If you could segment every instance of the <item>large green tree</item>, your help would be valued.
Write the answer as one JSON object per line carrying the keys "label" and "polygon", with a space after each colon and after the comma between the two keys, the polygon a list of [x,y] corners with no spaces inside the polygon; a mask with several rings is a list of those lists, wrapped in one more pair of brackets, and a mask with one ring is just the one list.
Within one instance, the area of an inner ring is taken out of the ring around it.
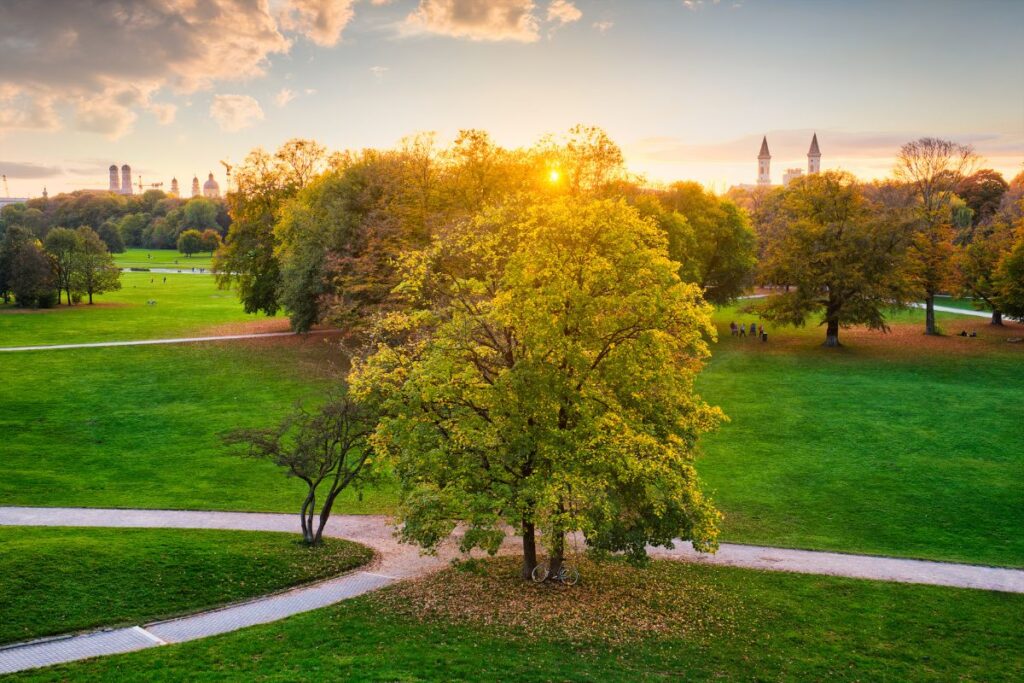
{"label": "large green tree", "polygon": [[977,162],[977,156],[970,147],[946,140],[927,137],[903,145],[897,155],[896,178],[910,185],[917,198],[918,228],[909,250],[911,267],[909,271],[920,295],[924,297],[926,312],[926,335],[940,334],[935,320],[934,301],[936,294],[949,289],[955,281],[953,240],[954,236],[952,212],[956,198],[955,192],[965,177],[969,175]]}
{"label": "large green tree", "polygon": [[93,304],[93,295],[121,289],[121,270],[115,263],[113,257],[109,252],[106,244],[95,231],[85,225],[76,230],[79,238],[79,248],[73,253],[72,272],[71,277],[73,290],[87,294],[89,305]]}
{"label": "large green tree", "polygon": [[372,356],[356,365],[351,391],[382,400],[385,412],[373,440],[377,451],[391,458],[402,485],[398,513],[403,538],[433,549],[463,521],[462,547],[496,551],[510,526],[522,535],[524,579],[536,566],[538,532],[550,552],[551,573],[556,575],[565,553],[565,534],[580,530],[591,546],[643,556],[646,544],[669,545],[675,538],[690,539],[700,551],[715,548],[718,514],[701,492],[693,463],[700,434],[714,428],[722,414],[698,398],[692,384],[709,352],[706,340],[715,333],[699,287],[681,282],[661,231],[622,201],[591,201],[576,195],[486,209],[474,219],[454,223],[436,235],[430,247],[404,258],[400,290],[410,298],[410,308],[389,315],[379,326],[379,342]]}
{"label": "large green tree", "polygon": [[661,203],[669,210],[683,216],[690,227],[691,235],[689,240],[673,241],[670,234],[670,256],[681,263],[681,275],[685,281],[696,283],[701,287],[708,301],[718,304],[723,304],[738,297],[752,283],[756,261],[757,239],[744,212],[730,200],[720,199],[696,183],[680,182],[672,185],[658,196]]}
{"label": "large green tree", "polygon": [[769,245],[762,268],[762,277],[769,283],[786,289],[769,297],[757,307],[763,317],[778,323],[802,326],[811,318],[817,318],[826,328],[824,346],[838,347],[840,328],[862,323],[872,329],[887,329],[884,311],[898,304],[905,297],[906,283],[902,269],[902,257],[912,236],[906,222],[891,219],[881,205],[870,206],[852,175],[839,172],[826,172],[795,180],[782,194],[779,218],[784,228]]}
{"label": "large green tree", "polygon": [[0,242],[0,295],[5,303],[9,303],[15,288],[15,261],[22,246],[29,243],[33,243],[37,240],[30,229],[17,225],[12,225],[7,227],[3,234],[3,238]]}
{"label": "large green tree", "polygon": [[68,305],[72,305],[72,287],[74,283],[72,276],[75,265],[75,257],[81,246],[81,237],[75,230],[59,227],[49,231],[44,242],[45,249],[53,259],[55,281],[59,304],[62,290],[66,295]]}
{"label": "large green tree", "polygon": [[274,226],[283,203],[294,196],[322,171],[326,158],[326,149],[314,141],[296,139],[286,143],[272,155],[259,148],[250,153],[243,164],[234,169],[235,189],[226,197],[232,222],[225,242],[215,254],[214,263],[219,284],[225,287],[235,284],[246,313],[262,311],[271,316],[280,309],[281,267],[276,253],[278,245],[274,232]]}

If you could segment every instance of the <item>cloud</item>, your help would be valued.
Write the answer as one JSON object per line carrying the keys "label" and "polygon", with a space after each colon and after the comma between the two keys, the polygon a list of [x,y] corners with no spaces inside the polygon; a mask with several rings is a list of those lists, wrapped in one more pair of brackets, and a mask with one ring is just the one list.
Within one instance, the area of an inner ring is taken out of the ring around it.
{"label": "cloud", "polygon": [[168,125],[174,122],[177,109],[176,105],[168,103],[154,103],[152,102],[148,104],[147,108],[154,116],[158,122],[163,125]]}
{"label": "cloud", "polygon": [[288,88],[283,88],[275,95],[274,100],[277,106],[282,108],[296,98],[296,93]]}
{"label": "cloud", "polygon": [[238,95],[228,94],[214,96],[209,112],[211,117],[218,122],[221,129],[228,132],[236,132],[252,125],[264,119],[264,113],[257,100],[247,95]]}
{"label": "cloud", "polygon": [[552,0],[548,7],[546,17],[548,22],[555,22],[560,25],[578,21],[582,16],[582,12],[569,0]]}
{"label": "cloud", "polygon": [[614,26],[614,22],[607,20],[595,22],[591,26],[600,33],[604,34]]}
{"label": "cloud", "polygon": [[532,0],[420,0],[419,6],[406,18],[401,31],[407,34],[429,33],[478,41],[505,41],[534,42],[539,39],[539,20],[533,13],[535,6]]}
{"label": "cloud", "polygon": [[63,174],[63,169],[53,166],[46,166],[33,163],[0,161],[0,172],[12,179],[26,180],[52,178]]}
{"label": "cloud", "polygon": [[286,54],[292,46],[291,33],[303,35],[319,45],[334,45],[351,18],[353,0],[274,0],[275,13],[267,0],[52,0],[0,2],[0,131],[15,129],[52,130],[61,126],[61,113],[69,111],[75,128],[117,137],[130,131],[140,109],[148,110],[163,124],[173,121],[175,111],[170,104],[153,102],[156,93],[167,92],[186,95],[218,84],[263,76],[273,55]]}
{"label": "cloud", "polygon": [[54,97],[48,96],[31,97],[12,86],[0,83],[0,132],[7,130],[56,130],[59,126],[59,118],[55,109]]}
{"label": "cloud", "polygon": [[353,0],[287,0],[279,15],[282,27],[286,30],[297,31],[319,46],[334,46],[340,39],[342,31],[353,17]]}
{"label": "cloud", "polygon": [[391,69],[386,66],[373,66],[369,68],[369,70],[377,80],[382,79],[385,74]]}

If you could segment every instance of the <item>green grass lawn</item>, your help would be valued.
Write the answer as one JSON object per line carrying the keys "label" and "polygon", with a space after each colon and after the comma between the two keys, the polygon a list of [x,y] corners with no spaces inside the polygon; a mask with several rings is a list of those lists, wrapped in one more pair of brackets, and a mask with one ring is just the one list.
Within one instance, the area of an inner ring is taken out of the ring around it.
{"label": "green grass lawn", "polygon": [[[704,442],[698,470],[724,513],[722,540],[1017,566],[1024,566],[1024,440],[1017,413],[1024,371],[1020,350],[984,332],[979,339],[926,339],[917,331],[921,312],[902,313],[892,336],[844,331],[845,349],[820,349],[821,329],[771,330],[769,344],[723,336],[698,384],[701,392],[732,419]],[[6,436],[0,488],[0,504],[54,505],[294,511],[302,485],[265,463],[240,459],[227,452],[218,435],[236,426],[273,424],[299,398],[316,398],[332,380],[332,363],[341,358],[323,336],[279,343],[256,342],[23,353],[0,358],[6,370],[0,400],[0,428]],[[395,501],[393,485],[363,493],[347,493],[339,502],[339,512],[390,513]],[[739,314],[726,309],[717,315],[721,326]],[[964,318],[944,315],[939,322],[953,327]]]}
{"label": "green grass lawn", "polygon": [[[648,569],[616,572],[595,598],[610,602],[600,612],[653,628],[637,639],[596,636],[617,624],[581,624],[573,618],[577,596],[587,595],[587,579],[574,589],[502,585],[516,580],[504,577],[482,579],[451,569],[441,585],[448,592],[455,583],[468,604],[490,601],[487,587],[521,591],[522,597],[494,613],[465,618],[447,614],[461,606],[439,603],[440,614],[418,614],[402,608],[391,589],[278,622],[204,640],[15,675],[17,681],[219,681],[223,680],[470,681],[807,680],[975,681],[1020,680],[1024,675],[1024,596],[663,562],[653,563]],[[545,630],[518,627],[523,622],[550,626]],[[686,619],[667,613],[668,608],[685,610]],[[515,563],[495,563],[512,575]],[[630,609],[622,609],[620,600],[629,600]]]}
{"label": "green grass lawn", "polygon": [[[1022,566],[1024,557],[1024,441],[1018,408],[1024,391],[1024,360],[1018,350],[995,340],[947,338],[922,342],[915,329],[895,331],[888,341],[876,334],[879,344],[894,344],[892,349],[868,346],[869,339],[849,338],[847,349],[820,349],[821,329],[770,330],[770,344],[730,337],[726,326],[730,318],[745,319],[731,310],[717,316],[724,332],[697,386],[707,400],[722,407],[732,420],[704,441],[698,470],[724,513],[723,538],[730,541]],[[916,325],[923,314],[915,312],[901,318]],[[960,318],[947,316],[940,319],[950,325]]]}
{"label": "green grass lawn", "polygon": [[[271,426],[298,400],[317,400],[337,376],[334,366],[341,356],[326,336],[281,341],[243,341],[173,346],[108,348],[17,353],[0,358],[5,370],[0,399],[0,432],[5,436],[0,467],[0,505],[73,506],[297,511],[304,485],[268,463],[231,456],[219,439],[222,432],[240,426]],[[390,507],[390,496],[370,492],[362,500],[347,491],[339,501],[341,512],[380,512]]]}
{"label": "green grass lawn", "polygon": [[160,249],[128,248],[125,252],[114,255],[115,262],[123,268],[170,268],[188,270],[192,268],[209,270],[212,265],[212,255],[207,252],[200,253],[187,257],[176,250]]}
{"label": "green grass lawn", "polygon": [[[18,309],[11,305],[0,305],[0,346],[37,345],[147,339],[193,335],[227,324],[269,320],[266,316],[246,314],[234,291],[218,289],[212,276],[178,274],[122,273],[122,290],[96,297],[96,305],[61,306],[46,310],[30,311]],[[280,328],[287,329],[287,323],[281,318]]]}
{"label": "green grass lawn", "polygon": [[980,310],[989,311],[990,309],[986,303],[980,300],[964,299],[957,298],[950,296],[944,296],[940,295],[935,298],[935,305],[940,306],[949,307],[967,310]]}
{"label": "green grass lawn", "polygon": [[200,530],[0,527],[0,577],[0,644],[101,626],[131,625],[215,606],[338,574],[370,561],[373,554],[369,547],[330,538],[322,548],[309,549],[299,543],[297,534]]}

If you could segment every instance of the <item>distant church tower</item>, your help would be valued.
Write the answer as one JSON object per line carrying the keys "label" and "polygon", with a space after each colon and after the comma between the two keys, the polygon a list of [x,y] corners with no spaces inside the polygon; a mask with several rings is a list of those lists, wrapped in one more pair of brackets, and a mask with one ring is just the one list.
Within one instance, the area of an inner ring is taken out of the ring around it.
{"label": "distant church tower", "polygon": [[808,159],[808,174],[817,174],[820,170],[820,165],[821,155],[818,144],[817,138],[815,133],[812,138],[811,144],[807,155]]}
{"label": "distant church tower", "polygon": [[120,193],[120,184],[117,165],[111,165],[109,168],[109,191],[113,193]]}
{"label": "distant church tower", "polygon": [[192,181],[191,192],[191,197],[197,197],[201,196],[199,182],[197,176],[194,176]]}
{"label": "distant church tower", "polygon": [[133,195],[131,180],[131,169],[128,164],[124,164],[121,168],[121,186],[120,193],[126,195]]}
{"label": "distant church tower", "polygon": [[178,181],[176,177],[173,177],[171,183],[170,194],[174,197],[179,197],[179,186]]}
{"label": "distant church tower", "polygon": [[770,161],[771,157],[765,136],[763,139],[760,151],[758,157],[758,177],[757,184],[761,186],[768,186],[771,184],[770,173]]}

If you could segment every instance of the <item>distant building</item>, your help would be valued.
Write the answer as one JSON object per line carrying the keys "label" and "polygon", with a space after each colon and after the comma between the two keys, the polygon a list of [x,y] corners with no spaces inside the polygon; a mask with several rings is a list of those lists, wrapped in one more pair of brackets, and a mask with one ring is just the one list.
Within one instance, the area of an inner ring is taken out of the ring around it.
{"label": "distant building", "polygon": [[176,177],[174,177],[171,182],[170,193],[171,197],[179,197],[179,186],[178,181]]}
{"label": "distant building", "polygon": [[212,172],[208,175],[208,179],[203,185],[203,197],[213,199],[219,198],[220,194],[219,189],[219,184],[214,179]]}
{"label": "distant building", "polygon": [[191,190],[191,197],[195,198],[201,196],[200,189],[200,185],[197,176],[194,176],[192,181]]}
{"label": "distant building", "polygon": [[786,170],[783,176],[783,185],[787,186],[794,180],[804,176],[804,172],[802,168],[790,168]]}
{"label": "distant building", "polygon": [[[764,135],[758,157],[758,171],[756,185],[742,184],[734,187],[744,190],[753,190],[757,188],[768,188],[772,187],[770,167],[771,156],[766,137]],[[807,175],[820,173],[821,155],[816,133],[812,137],[811,144],[807,154]],[[783,176],[783,186],[787,185],[794,180],[804,176],[803,170],[799,168],[787,168]]]}
{"label": "distant building", "polygon": [[771,186],[770,171],[770,163],[771,157],[768,146],[766,136],[764,136],[758,158],[758,173],[757,182],[758,186]]}
{"label": "distant building", "polygon": [[120,193],[124,195],[132,195],[133,193],[131,179],[131,168],[128,164],[124,164],[121,168],[121,184]]}
{"label": "distant building", "polygon": [[113,193],[120,193],[120,181],[118,171],[118,167],[113,164],[109,168],[109,191]]}
{"label": "distant building", "polygon": [[16,204],[22,204],[27,202],[30,198],[10,197],[0,197],[0,209],[6,206]]}

